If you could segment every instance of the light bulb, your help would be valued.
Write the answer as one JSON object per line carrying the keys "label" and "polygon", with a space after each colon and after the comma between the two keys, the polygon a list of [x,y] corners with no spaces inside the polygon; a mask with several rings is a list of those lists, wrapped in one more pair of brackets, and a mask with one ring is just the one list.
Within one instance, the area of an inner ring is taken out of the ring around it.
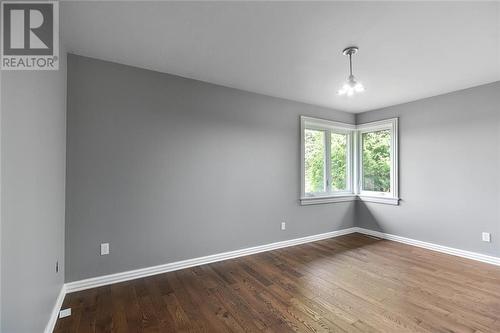
{"label": "light bulb", "polygon": [[345,83],[342,87],[342,88],[337,91],[338,95],[345,95],[351,88],[348,83]]}
{"label": "light bulb", "polygon": [[356,93],[362,92],[365,90],[363,85],[361,83],[356,80],[354,76],[350,75],[340,90],[337,91],[338,95],[343,95],[352,96]]}
{"label": "light bulb", "polygon": [[363,92],[365,90],[363,85],[362,84],[358,82],[354,87],[355,91],[358,92]]}

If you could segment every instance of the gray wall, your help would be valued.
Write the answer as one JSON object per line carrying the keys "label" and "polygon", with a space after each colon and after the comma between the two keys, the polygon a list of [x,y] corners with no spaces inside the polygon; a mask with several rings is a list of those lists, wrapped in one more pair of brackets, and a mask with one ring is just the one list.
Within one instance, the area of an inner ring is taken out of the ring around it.
{"label": "gray wall", "polygon": [[[66,237],[66,282],[273,242],[326,232],[353,226],[354,202],[327,205],[299,206],[298,201],[300,189],[299,154],[299,114],[353,123],[355,115],[265,96],[150,71],[69,54],[68,63],[67,212]],[[100,242],[110,242],[110,256],[99,256]],[[287,231],[280,231],[280,221],[287,221]]]}
{"label": "gray wall", "polygon": [[[358,115],[350,114],[232,89],[141,69],[69,54],[68,65],[68,121],[66,223],[66,282],[144,267],[350,227],[354,225],[485,254],[500,256],[500,177],[495,176],[500,168],[500,82]],[[400,187],[401,205],[397,207],[371,203],[343,203],[309,206],[299,206],[299,118],[301,114],[351,123],[362,123],[396,116],[400,118]],[[100,242],[110,242],[111,255],[99,256]],[[492,243],[481,242],[481,231],[492,232]],[[280,231],[280,221],[287,221],[287,231]]]}
{"label": "gray wall", "polygon": [[[394,117],[399,117],[399,137],[400,189],[401,205],[397,207],[370,203],[357,203],[356,218],[358,226],[420,240],[496,256],[500,254],[500,81],[491,84],[404,104],[364,113],[357,115],[357,122],[362,123]],[[481,242],[482,231],[492,232],[492,243]]]}
{"label": "gray wall", "polygon": [[[62,62],[60,71],[3,71],[1,79],[1,175],[2,182],[1,205],[1,266],[1,331],[7,333],[42,332],[47,324],[64,280],[65,169],[66,113],[66,76],[65,57],[61,57]],[[56,275],[55,268],[56,260],[59,260],[61,270]]]}

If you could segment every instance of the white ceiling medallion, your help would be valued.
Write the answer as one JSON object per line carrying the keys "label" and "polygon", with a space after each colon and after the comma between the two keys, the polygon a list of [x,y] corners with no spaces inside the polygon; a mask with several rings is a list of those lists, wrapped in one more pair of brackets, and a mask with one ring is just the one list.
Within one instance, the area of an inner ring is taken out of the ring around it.
{"label": "white ceiling medallion", "polygon": [[349,60],[349,75],[346,81],[340,90],[338,90],[338,95],[343,95],[352,96],[356,93],[363,92],[365,89],[361,83],[357,81],[352,72],[352,56],[358,52],[358,47],[352,46],[344,49],[342,53],[347,56],[348,56]]}

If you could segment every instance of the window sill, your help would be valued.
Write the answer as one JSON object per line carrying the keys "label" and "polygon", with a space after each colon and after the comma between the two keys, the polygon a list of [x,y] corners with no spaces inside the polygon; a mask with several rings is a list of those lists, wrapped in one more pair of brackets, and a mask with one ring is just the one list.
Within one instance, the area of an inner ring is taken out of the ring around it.
{"label": "window sill", "polygon": [[303,197],[299,200],[301,205],[311,205],[332,203],[343,202],[347,202],[359,200],[359,201],[392,205],[399,205],[399,198],[382,197],[368,196],[361,196],[353,194],[347,194],[345,195],[328,196],[310,197]]}
{"label": "window sill", "polygon": [[327,203],[346,202],[353,201],[357,200],[357,196],[353,194],[347,194],[345,195],[328,196],[310,197],[302,197],[300,200],[300,204],[303,205],[308,205],[323,204]]}
{"label": "window sill", "polygon": [[399,198],[385,197],[365,196],[358,196],[358,200],[365,202],[369,202],[385,204],[390,205],[399,205]]}

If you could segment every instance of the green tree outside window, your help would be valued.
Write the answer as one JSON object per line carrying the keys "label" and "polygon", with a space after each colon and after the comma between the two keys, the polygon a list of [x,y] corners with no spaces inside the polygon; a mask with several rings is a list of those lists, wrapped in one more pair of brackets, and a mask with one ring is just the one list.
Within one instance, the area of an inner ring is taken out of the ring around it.
{"label": "green tree outside window", "polygon": [[379,130],[381,131],[370,132],[362,134],[362,166],[363,170],[362,189],[366,191],[386,192],[390,192],[390,173],[391,163],[390,156],[391,134],[390,130]]}

